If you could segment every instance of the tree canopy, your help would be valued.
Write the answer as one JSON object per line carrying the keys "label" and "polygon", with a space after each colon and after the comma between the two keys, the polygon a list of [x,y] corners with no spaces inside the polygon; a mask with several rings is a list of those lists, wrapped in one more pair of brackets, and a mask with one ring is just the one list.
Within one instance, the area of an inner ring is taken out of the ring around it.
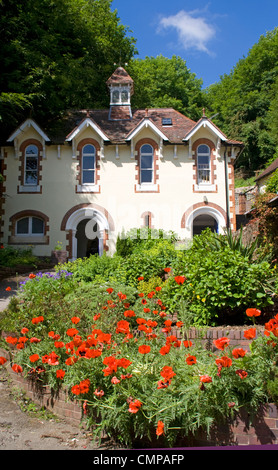
{"label": "tree canopy", "polygon": [[169,58],[160,55],[157,57],[147,57],[144,59],[136,59],[132,60],[127,69],[134,80],[135,86],[135,92],[132,103],[134,107],[141,108],[160,107],[158,108],[172,107],[194,120],[198,120],[201,116],[201,112],[205,102],[205,97],[202,91],[202,80],[197,78],[188,68],[185,60],[177,56]]}
{"label": "tree canopy", "polygon": [[274,114],[274,103],[278,101],[278,27],[260,38],[258,42],[251,48],[247,56],[239,60],[229,75],[222,76],[220,81],[209,87],[207,91],[209,106],[213,114],[219,113],[215,121],[231,138],[243,140],[245,144],[245,149],[240,160],[239,164],[254,171],[266,165],[273,157],[277,143],[277,110]]}
{"label": "tree canopy", "polygon": [[47,117],[56,115],[68,108],[75,107],[82,108],[107,106],[107,92],[105,82],[121,58],[128,62],[135,53],[135,39],[129,35],[129,30],[121,24],[116,11],[111,11],[111,0],[20,0],[4,0],[0,5],[0,58],[1,64],[0,87],[0,114],[3,126],[7,121],[15,123],[28,109],[35,116]]}

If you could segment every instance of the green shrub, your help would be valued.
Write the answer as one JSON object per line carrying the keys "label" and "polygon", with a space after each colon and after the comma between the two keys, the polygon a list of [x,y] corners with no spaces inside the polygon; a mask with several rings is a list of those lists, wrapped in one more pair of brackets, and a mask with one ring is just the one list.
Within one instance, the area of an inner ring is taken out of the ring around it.
{"label": "green shrub", "polygon": [[[244,256],[240,250],[235,250],[226,243],[215,246],[215,235],[209,231],[205,231],[199,236],[195,237],[191,248],[180,254],[173,263],[172,275],[162,291],[162,299],[172,312],[180,310],[182,305],[191,314],[193,324],[206,325],[241,322],[242,314],[248,306],[255,304],[259,309],[273,303],[272,295],[275,291],[276,283],[271,265],[267,262],[250,262],[249,256]],[[186,280],[180,289],[174,278],[178,275],[184,275]]]}
{"label": "green shrub", "polygon": [[32,254],[32,248],[24,249],[16,249],[12,247],[2,247],[0,250],[0,266],[9,267],[13,267],[19,265],[26,265],[35,267],[38,263],[38,258]]}

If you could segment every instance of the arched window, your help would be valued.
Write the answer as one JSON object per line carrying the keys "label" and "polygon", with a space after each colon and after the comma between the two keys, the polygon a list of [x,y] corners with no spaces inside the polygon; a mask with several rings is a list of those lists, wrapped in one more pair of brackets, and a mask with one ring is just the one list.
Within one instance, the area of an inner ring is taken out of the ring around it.
{"label": "arched window", "polygon": [[96,160],[96,150],[94,146],[90,144],[88,144],[83,147],[82,152],[82,183],[83,185],[90,184],[95,184],[95,180]]}
{"label": "arched window", "polygon": [[33,144],[32,145],[28,145],[25,150],[25,166],[24,183],[25,185],[36,186],[38,183],[39,155],[39,151],[37,146]]}
{"label": "arched window", "polygon": [[140,149],[140,184],[149,183],[153,183],[154,175],[153,167],[154,159],[154,150],[152,146],[148,144],[144,144]]}
{"label": "arched window", "polygon": [[210,183],[211,176],[210,173],[210,149],[208,145],[202,144],[198,146],[197,151],[197,166],[198,184]]}

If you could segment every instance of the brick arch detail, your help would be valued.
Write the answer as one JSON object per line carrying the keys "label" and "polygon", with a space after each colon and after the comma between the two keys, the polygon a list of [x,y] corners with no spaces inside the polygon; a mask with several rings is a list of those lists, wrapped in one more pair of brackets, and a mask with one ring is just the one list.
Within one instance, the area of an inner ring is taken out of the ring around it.
{"label": "brick arch detail", "polygon": [[186,226],[186,222],[189,216],[197,209],[204,207],[209,207],[214,209],[221,213],[221,214],[226,222],[227,222],[227,215],[225,210],[220,206],[214,203],[209,203],[201,202],[193,205],[189,208],[187,210],[183,215],[181,221],[181,228],[185,228]]}
{"label": "brick arch detail", "polygon": [[[46,238],[44,244],[49,244],[49,236],[48,234],[50,229],[49,224],[49,217],[45,214],[42,212],[35,210],[22,210],[12,215],[9,220],[10,221],[10,225],[9,230],[10,230],[9,243],[11,243],[11,237],[15,237],[16,223],[17,221],[25,217],[36,217],[42,219],[44,222],[44,235]],[[36,244],[36,243],[32,241],[32,244]],[[30,240],[28,240],[29,245],[30,244]]]}
{"label": "brick arch detail", "polygon": [[[93,203],[84,203],[75,206],[68,210],[62,220],[61,225],[61,230],[65,232],[67,223],[72,214],[79,210],[88,208],[93,209],[101,213],[105,217],[108,222],[110,232],[115,230],[115,225],[113,220],[111,216],[108,211],[101,206]],[[69,258],[72,258],[73,252],[73,247],[72,240],[73,232],[70,228],[66,233],[67,244],[66,249],[69,255]],[[109,248],[107,242],[109,239],[109,233],[105,230],[103,241],[103,248],[104,252],[107,252]]]}
{"label": "brick arch detail", "polygon": [[67,222],[70,216],[75,212],[80,209],[87,208],[91,208],[102,213],[106,218],[108,222],[110,230],[113,231],[115,230],[115,225],[111,215],[110,215],[108,211],[101,206],[98,205],[93,203],[83,203],[73,207],[69,210],[67,212],[63,218],[61,224],[61,230],[65,232]]}

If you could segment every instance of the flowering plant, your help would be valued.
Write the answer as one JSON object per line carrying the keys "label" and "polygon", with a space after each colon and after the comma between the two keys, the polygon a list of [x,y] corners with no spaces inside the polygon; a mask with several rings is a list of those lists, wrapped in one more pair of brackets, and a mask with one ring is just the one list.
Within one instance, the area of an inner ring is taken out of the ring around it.
{"label": "flowering plant", "polygon": [[[72,399],[79,400],[85,417],[97,436],[104,432],[121,440],[123,444],[132,446],[137,439],[154,438],[173,446],[178,436],[185,437],[203,428],[208,432],[213,424],[237,412],[243,405],[253,411],[263,402],[269,399],[266,383],[273,378],[275,364],[277,360],[278,315],[265,325],[265,334],[259,337],[255,326],[246,330],[246,337],[252,340],[249,352],[239,347],[232,348],[227,335],[214,342],[214,350],[206,350],[200,342],[191,343],[186,336],[186,325],[181,320],[170,315],[160,297],[161,285],[146,294],[138,290],[130,295],[110,285],[102,290],[102,301],[89,313],[58,310],[63,317],[62,321],[46,312],[33,311],[31,302],[21,306],[26,311],[19,335],[6,337],[6,342],[13,350],[13,369],[15,373],[21,373],[57,389],[62,386],[67,388]],[[188,278],[181,274],[174,281],[178,289],[182,289]],[[255,319],[259,314],[257,309],[251,308],[246,315]],[[27,289],[38,280],[34,278],[28,280]],[[52,283],[53,279],[48,277],[48,282]]]}

